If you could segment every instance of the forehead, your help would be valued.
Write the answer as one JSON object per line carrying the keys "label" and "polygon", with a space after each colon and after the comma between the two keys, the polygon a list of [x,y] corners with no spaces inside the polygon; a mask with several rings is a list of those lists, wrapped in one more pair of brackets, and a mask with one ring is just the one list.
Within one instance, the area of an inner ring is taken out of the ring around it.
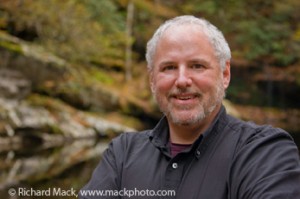
{"label": "forehead", "polygon": [[203,54],[215,54],[212,46],[207,36],[199,26],[188,24],[190,25],[180,25],[175,27],[171,27],[166,30],[158,42],[156,50],[156,54],[153,59],[156,60],[164,56],[164,57],[173,53],[180,55],[194,54],[196,53],[200,55]]}

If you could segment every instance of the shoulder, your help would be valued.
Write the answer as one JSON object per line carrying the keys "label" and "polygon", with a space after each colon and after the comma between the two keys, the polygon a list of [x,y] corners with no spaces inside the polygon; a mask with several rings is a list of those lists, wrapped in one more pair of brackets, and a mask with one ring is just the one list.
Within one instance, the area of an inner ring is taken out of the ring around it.
{"label": "shoulder", "polygon": [[[277,153],[277,154],[286,155],[292,156],[299,161],[299,152],[297,146],[294,141],[291,135],[283,129],[274,127],[270,125],[259,125],[252,122],[248,122],[244,121],[228,116],[228,126],[227,124],[228,131],[225,133],[230,133],[229,139],[234,139],[233,158],[245,157],[251,159],[257,157],[261,157]],[[276,154],[273,157],[278,157]]]}
{"label": "shoulder", "polygon": [[[231,164],[229,177],[231,184],[231,193],[238,196],[235,198],[265,198],[264,193],[268,191],[273,192],[267,189],[274,189],[274,194],[286,194],[280,196],[288,196],[297,190],[300,179],[300,168],[299,151],[291,136],[285,130],[267,125],[258,125],[251,122],[246,122],[231,118],[228,124],[232,133],[236,136],[237,140],[233,157]],[[290,186],[291,190],[285,188]],[[292,197],[283,197],[287,199]],[[298,190],[296,194],[300,194]]]}
{"label": "shoulder", "polygon": [[252,122],[246,122],[236,119],[232,119],[232,121],[228,124],[237,138],[234,154],[234,162],[241,161],[237,164],[243,164],[250,161],[253,165],[256,162],[261,165],[274,165],[287,162],[296,167],[299,167],[299,152],[297,146],[292,138],[289,133],[284,130],[280,128],[276,128],[272,126],[268,125],[258,125]]}
{"label": "shoulder", "polygon": [[151,131],[152,130],[143,130],[145,131],[131,132],[126,132],[122,133],[116,137],[112,139],[113,144],[114,143],[123,144],[128,144],[138,142],[140,141],[149,139],[149,138]]}
{"label": "shoulder", "polygon": [[248,122],[228,116],[228,126],[231,130],[233,134],[237,134],[239,138],[239,144],[242,145],[248,144],[254,142],[271,139],[284,140],[289,140],[293,143],[293,139],[288,132],[280,128],[277,128],[270,125],[260,125],[256,124],[253,122]]}

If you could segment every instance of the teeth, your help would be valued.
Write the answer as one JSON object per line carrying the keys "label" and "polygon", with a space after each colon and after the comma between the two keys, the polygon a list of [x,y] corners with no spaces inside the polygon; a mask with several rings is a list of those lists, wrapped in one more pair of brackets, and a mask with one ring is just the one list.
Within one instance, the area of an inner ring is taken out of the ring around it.
{"label": "teeth", "polygon": [[193,99],[191,98],[193,97],[189,96],[187,97],[178,97],[178,99],[183,100]]}

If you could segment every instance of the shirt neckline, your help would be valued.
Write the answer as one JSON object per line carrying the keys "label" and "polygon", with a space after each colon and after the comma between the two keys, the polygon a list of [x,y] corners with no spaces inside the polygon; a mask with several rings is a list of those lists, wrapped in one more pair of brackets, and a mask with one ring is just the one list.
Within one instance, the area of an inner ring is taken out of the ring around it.
{"label": "shirt neckline", "polygon": [[[170,154],[169,145],[169,127],[168,122],[166,116],[163,116],[156,126],[151,130],[149,138],[153,144],[167,154]],[[218,124],[220,120],[224,119],[226,115],[226,110],[224,106],[222,105],[217,115],[212,122],[207,130],[197,138],[197,140],[193,143],[191,148],[195,148],[200,151],[203,151],[218,133],[220,128]],[[204,145],[200,143],[205,142]]]}

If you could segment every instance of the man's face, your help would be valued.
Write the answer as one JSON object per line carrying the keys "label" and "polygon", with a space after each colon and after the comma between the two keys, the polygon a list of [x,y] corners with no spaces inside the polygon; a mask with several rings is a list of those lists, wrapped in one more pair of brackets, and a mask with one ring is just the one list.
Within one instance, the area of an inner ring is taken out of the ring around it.
{"label": "man's face", "polygon": [[159,42],[154,57],[154,66],[150,75],[151,89],[161,110],[167,117],[170,122],[179,125],[193,125],[199,123],[214,111],[220,107],[224,94],[225,90],[228,86],[230,78],[230,67],[228,61],[225,71],[221,70],[218,59],[216,58],[214,50],[204,33],[194,27],[185,25],[178,28],[171,28],[165,33]]}

